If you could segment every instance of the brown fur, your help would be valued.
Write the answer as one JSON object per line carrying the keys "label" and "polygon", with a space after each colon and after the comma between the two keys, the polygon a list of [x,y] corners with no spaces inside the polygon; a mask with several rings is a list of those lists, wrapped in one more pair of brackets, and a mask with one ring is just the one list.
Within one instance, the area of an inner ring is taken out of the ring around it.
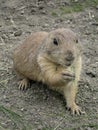
{"label": "brown fur", "polygon": [[[73,114],[75,113],[80,114],[81,112],[80,108],[76,105],[75,100],[77,89],[77,85],[80,77],[81,67],[81,57],[80,52],[78,46],[79,46],[78,41],[78,39],[75,33],[69,29],[67,29],[61,28],[63,29],[59,29],[49,32],[50,33],[44,32],[37,32],[28,37],[25,42],[17,47],[14,52],[14,67],[16,71],[19,75],[22,80],[21,81],[19,86],[21,90],[27,88],[29,79],[32,80],[41,81],[46,84],[52,89],[57,91],[63,94],[66,99],[67,104],[67,108],[71,110]],[[70,65],[68,65],[70,59],[67,58],[73,58],[74,56],[74,60],[72,60]],[[55,40],[56,38],[56,42],[55,44]]]}

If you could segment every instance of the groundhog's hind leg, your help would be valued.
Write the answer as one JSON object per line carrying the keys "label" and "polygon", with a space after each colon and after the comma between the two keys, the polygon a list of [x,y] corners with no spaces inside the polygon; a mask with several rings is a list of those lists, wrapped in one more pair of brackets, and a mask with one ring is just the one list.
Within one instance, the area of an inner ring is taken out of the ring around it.
{"label": "groundhog's hind leg", "polygon": [[16,75],[18,76],[19,80],[18,84],[19,86],[20,91],[21,90],[25,90],[30,86],[29,81],[30,80],[21,74],[15,69]]}

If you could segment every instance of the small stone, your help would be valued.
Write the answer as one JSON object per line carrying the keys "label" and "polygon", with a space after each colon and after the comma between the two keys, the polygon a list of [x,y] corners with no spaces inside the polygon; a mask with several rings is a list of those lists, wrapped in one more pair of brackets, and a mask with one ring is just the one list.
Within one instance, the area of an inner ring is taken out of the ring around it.
{"label": "small stone", "polygon": [[87,71],[86,73],[89,77],[94,78],[96,77],[96,72],[92,71]]}
{"label": "small stone", "polygon": [[43,126],[41,125],[39,125],[37,130],[42,130]]}
{"label": "small stone", "polygon": [[8,38],[6,34],[3,34],[2,37],[2,39],[7,39]]}
{"label": "small stone", "polygon": [[23,31],[19,30],[15,32],[14,35],[16,37],[21,35],[23,33],[21,32]]}
{"label": "small stone", "polygon": [[43,10],[39,13],[44,14],[48,13],[46,12],[48,11]]}
{"label": "small stone", "polygon": [[40,9],[38,10],[41,10],[45,7],[42,5],[41,4],[38,8]]}
{"label": "small stone", "polygon": [[22,10],[21,13],[22,16],[24,14],[24,10]]}
{"label": "small stone", "polygon": [[85,35],[90,35],[91,33],[92,32],[87,32],[89,31],[85,32]]}
{"label": "small stone", "polygon": [[74,0],[74,2],[78,2],[80,0]]}
{"label": "small stone", "polygon": [[49,27],[49,24],[45,23],[47,24],[44,24],[44,27]]}
{"label": "small stone", "polygon": [[21,108],[21,111],[24,111],[24,108]]}
{"label": "small stone", "polygon": [[6,95],[4,95],[3,98],[6,99]]}
{"label": "small stone", "polygon": [[89,127],[87,128],[85,129],[87,130],[91,130],[91,128]]}
{"label": "small stone", "polygon": [[56,19],[55,21],[56,23],[60,23],[64,21],[60,18],[61,19]]}
{"label": "small stone", "polygon": [[92,98],[95,100],[97,100],[97,98],[95,97]]}
{"label": "small stone", "polygon": [[36,8],[32,8],[31,11],[31,13],[35,13],[36,12]]}

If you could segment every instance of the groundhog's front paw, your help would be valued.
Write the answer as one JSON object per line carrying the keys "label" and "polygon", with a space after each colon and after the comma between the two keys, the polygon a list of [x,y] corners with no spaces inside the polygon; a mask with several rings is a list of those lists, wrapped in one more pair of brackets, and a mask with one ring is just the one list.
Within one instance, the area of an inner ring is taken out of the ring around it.
{"label": "groundhog's front paw", "polygon": [[18,85],[19,83],[19,89],[22,90],[26,90],[28,87],[29,86],[28,81],[27,79],[22,79],[24,80],[19,81]]}
{"label": "groundhog's front paw", "polygon": [[65,107],[67,108],[67,110],[71,111],[71,114],[74,115],[76,114],[77,115],[85,114],[85,112],[81,111],[80,107],[74,103],[74,105]]}
{"label": "groundhog's front paw", "polygon": [[74,73],[70,71],[67,71],[62,73],[62,78],[67,81],[70,81],[75,80],[75,74]]}

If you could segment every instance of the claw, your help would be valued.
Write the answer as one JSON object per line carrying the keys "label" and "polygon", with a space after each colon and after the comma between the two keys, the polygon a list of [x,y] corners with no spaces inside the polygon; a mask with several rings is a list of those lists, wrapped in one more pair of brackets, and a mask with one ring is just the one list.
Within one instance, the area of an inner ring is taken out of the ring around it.
{"label": "claw", "polygon": [[73,106],[69,107],[67,107],[67,110],[70,110],[73,116],[74,115],[76,114],[77,115],[85,114],[85,112],[81,111],[80,107],[78,105],[74,104]]}
{"label": "claw", "polygon": [[26,90],[28,87],[28,80],[26,79],[22,79],[24,80],[19,81],[19,89],[22,90]]}
{"label": "claw", "polygon": [[70,107],[66,107],[66,110],[71,111],[71,108]]}

